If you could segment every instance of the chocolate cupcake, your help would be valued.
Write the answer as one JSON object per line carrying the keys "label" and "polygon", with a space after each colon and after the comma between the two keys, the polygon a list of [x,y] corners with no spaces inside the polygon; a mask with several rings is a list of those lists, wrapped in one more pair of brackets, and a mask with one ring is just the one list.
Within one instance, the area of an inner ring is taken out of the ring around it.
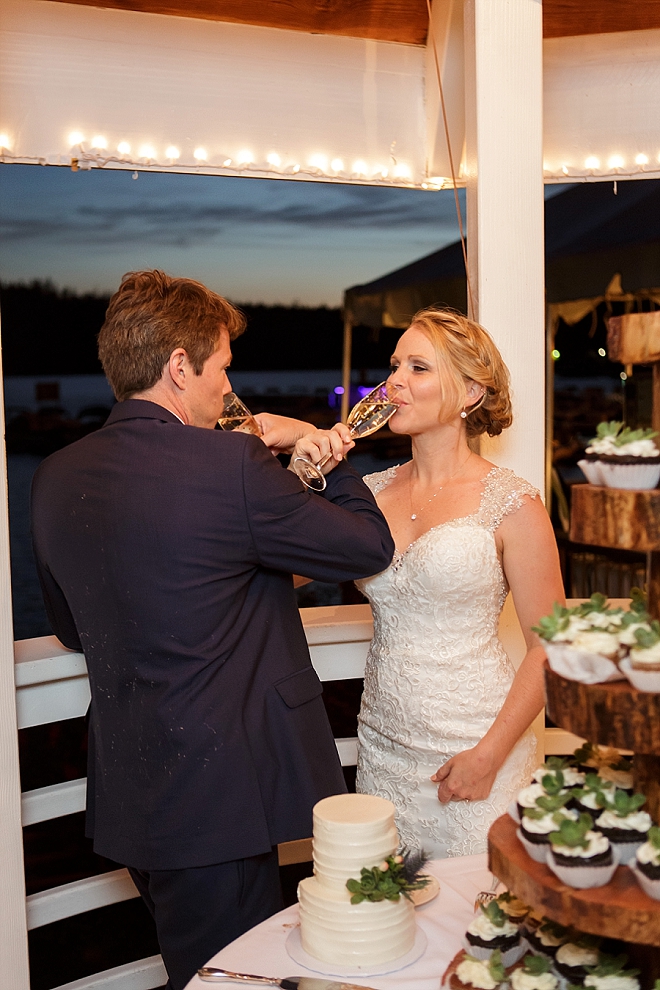
{"label": "chocolate cupcake", "polygon": [[553,959],[559,947],[572,939],[570,929],[544,917],[543,923],[537,928],[533,930],[526,926],[525,938],[532,949],[549,959]]}
{"label": "chocolate cupcake", "polygon": [[645,875],[650,880],[656,881],[660,882],[660,828],[654,826],[650,828],[645,841],[637,850],[635,855],[637,869]]}
{"label": "chocolate cupcake", "polygon": [[570,793],[552,796],[546,795],[538,798],[536,808],[525,808],[521,821],[519,837],[529,855],[538,862],[545,862],[547,852],[550,846],[550,834],[556,831],[564,819],[578,821],[578,812],[564,807],[570,799]]}
{"label": "chocolate cupcake", "polygon": [[589,967],[596,967],[600,960],[599,947],[601,940],[594,936],[584,935],[577,941],[565,943],[556,951],[554,963],[555,969],[573,985],[581,985],[589,974]]}
{"label": "chocolate cupcake", "polygon": [[603,796],[614,797],[615,785],[593,772],[587,772],[582,787],[571,789],[572,796],[575,807],[580,811],[584,811],[592,815],[597,814],[601,811],[603,804],[599,803]]}
{"label": "chocolate cupcake", "polygon": [[640,971],[636,969],[626,968],[628,956],[624,954],[617,956],[602,954],[596,967],[588,967],[588,972],[583,981],[584,989],[595,990],[640,990],[640,984],[637,978]]}
{"label": "chocolate cupcake", "polygon": [[619,851],[621,862],[626,863],[635,854],[637,849],[645,840],[647,834],[653,823],[649,813],[639,810],[646,800],[644,794],[635,794],[631,796],[623,790],[616,789],[612,797],[602,793],[598,798],[603,810],[595,822],[596,828],[609,839],[612,846]]}
{"label": "chocolate cupcake", "polygon": [[466,938],[469,953],[478,959],[488,958],[493,950],[500,949],[505,965],[510,965],[517,960],[522,952],[516,953],[521,943],[518,925],[512,922],[502,910],[496,901],[492,901],[486,906],[481,906],[479,911],[467,929]]}
{"label": "chocolate cupcake", "polygon": [[590,483],[609,487],[641,490],[655,488],[660,478],[660,454],[653,440],[658,432],[647,429],[632,430],[619,422],[613,421],[609,423],[599,423],[597,430],[597,435],[586,448],[584,459],[578,462]]}
{"label": "chocolate cupcake", "polygon": [[512,970],[509,977],[512,990],[557,990],[558,979],[550,970],[550,960],[544,956],[529,954],[523,958],[521,965]]}
{"label": "chocolate cupcake", "polygon": [[530,907],[520,900],[511,891],[505,891],[496,898],[496,902],[504,913],[512,923],[519,925],[523,924],[530,911]]}
{"label": "chocolate cupcake", "polygon": [[545,763],[534,772],[533,777],[533,781],[543,784],[543,779],[548,775],[556,776],[558,773],[562,773],[563,787],[569,787],[580,786],[584,781],[586,775],[576,767],[572,765],[570,758],[564,758],[555,756],[551,756]]}
{"label": "chocolate cupcake", "polygon": [[496,990],[506,982],[506,971],[499,950],[495,950],[488,959],[478,959],[464,951],[458,954],[449,966],[442,979],[442,986],[448,984],[451,990],[464,990],[464,988],[474,988],[474,990]]}
{"label": "chocolate cupcake", "polygon": [[593,821],[590,815],[581,812],[578,821],[565,820],[561,822],[558,831],[550,834],[551,850],[548,854],[547,865],[565,884],[577,889],[585,889],[603,886],[610,881],[620,860],[619,853],[613,849],[608,838],[599,832],[592,830]]}

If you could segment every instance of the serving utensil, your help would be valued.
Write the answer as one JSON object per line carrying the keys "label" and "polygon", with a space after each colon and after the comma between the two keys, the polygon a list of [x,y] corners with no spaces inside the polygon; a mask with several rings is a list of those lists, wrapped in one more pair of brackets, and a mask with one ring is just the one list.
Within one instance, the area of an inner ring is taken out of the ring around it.
{"label": "serving utensil", "polygon": [[198,975],[201,980],[209,982],[234,981],[245,984],[254,984],[269,985],[279,987],[283,990],[369,990],[369,988],[342,981],[339,982],[316,977],[296,976],[284,978],[279,978],[237,973],[222,969],[207,966],[198,970]]}

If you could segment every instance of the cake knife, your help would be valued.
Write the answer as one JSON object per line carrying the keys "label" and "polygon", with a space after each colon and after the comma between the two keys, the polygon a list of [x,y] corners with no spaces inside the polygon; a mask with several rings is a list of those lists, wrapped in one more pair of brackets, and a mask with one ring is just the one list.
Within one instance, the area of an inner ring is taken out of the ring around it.
{"label": "cake knife", "polygon": [[218,982],[226,980],[239,982],[245,984],[263,984],[279,987],[283,990],[370,990],[370,988],[353,984],[303,976],[296,976],[285,978],[277,978],[237,973],[212,967],[202,967],[197,974],[201,980],[211,982]]}

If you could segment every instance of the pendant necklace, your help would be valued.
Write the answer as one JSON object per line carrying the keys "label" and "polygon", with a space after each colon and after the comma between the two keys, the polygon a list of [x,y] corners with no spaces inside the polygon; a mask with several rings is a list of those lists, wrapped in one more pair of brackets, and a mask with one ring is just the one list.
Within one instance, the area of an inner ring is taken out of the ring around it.
{"label": "pendant necklace", "polygon": [[455,473],[447,479],[444,483],[427,501],[418,512],[413,512],[412,485],[412,480],[409,476],[409,492],[411,513],[410,517],[412,521],[416,520],[419,514],[425,510],[428,504],[434,500],[437,496],[446,486],[446,485],[461,473],[467,464],[472,455],[473,451],[470,451],[467,458]]}

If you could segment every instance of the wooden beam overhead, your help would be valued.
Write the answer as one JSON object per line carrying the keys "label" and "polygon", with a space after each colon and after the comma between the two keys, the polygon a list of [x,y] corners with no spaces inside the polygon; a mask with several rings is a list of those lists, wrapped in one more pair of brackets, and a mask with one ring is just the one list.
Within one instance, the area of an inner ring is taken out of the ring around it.
{"label": "wooden beam overhead", "polygon": [[[197,18],[315,33],[355,37],[417,45],[425,45],[428,26],[426,0],[63,0],[82,5]],[[660,28],[660,0],[543,0],[543,33],[546,38]]]}

